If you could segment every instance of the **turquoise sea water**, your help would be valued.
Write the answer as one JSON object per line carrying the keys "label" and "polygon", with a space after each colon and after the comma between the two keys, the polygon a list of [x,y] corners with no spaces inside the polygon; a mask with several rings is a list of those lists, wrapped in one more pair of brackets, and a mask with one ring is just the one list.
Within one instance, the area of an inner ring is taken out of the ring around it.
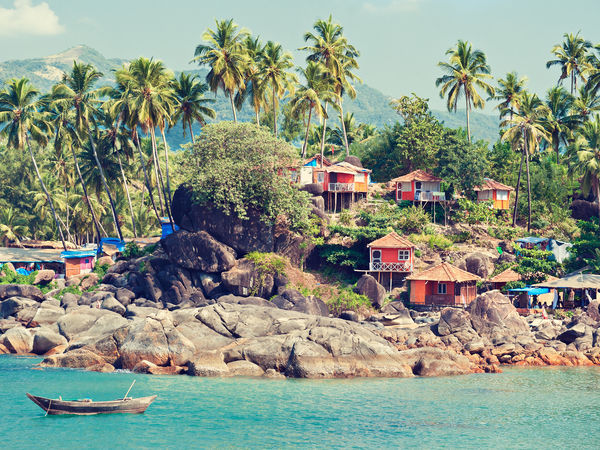
{"label": "turquoise sea water", "polygon": [[[181,376],[149,376],[127,373],[104,374],[62,369],[32,370],[39,359],[5,356],[0,356],[0,448],[198,448],[202,447],[257,448],[307,447],[330,448],[364,447],[375,448],[572,448],[596,448],[600,446],[600,368],[582,368],[506,369],[504,374],[482,374],[443,378],[323,380],[210,379]],[[48,397],[110,399],[123,396],[133,379],[137,380],[131,396],[158,394],[158,398],[143,415],[68,416],[48,416],[25,396],[25,391]]]}

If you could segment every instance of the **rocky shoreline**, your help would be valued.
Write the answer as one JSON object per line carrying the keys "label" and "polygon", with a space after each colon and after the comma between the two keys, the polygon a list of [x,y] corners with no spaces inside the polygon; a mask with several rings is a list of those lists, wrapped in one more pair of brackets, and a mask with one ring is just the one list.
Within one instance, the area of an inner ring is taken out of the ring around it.
{"label": "rocky shoreline", "polygon": [[[522,318],[501,292],[492,291],[479,296],[467,309],[445,308],[439,313],[408,311],[399,301],[386,305],[381,312],[362,322],[279,308],[275,303],[257,297],[221,296],[210,305],[177,307],[171,310],[142,304],[129,289],[102,284],[89,295],[64,294],[60,301],[31,285],[0,285],[0,353],[45,355],[41,366],[77,368],[106,372],[123,369],[152,374],[186,374],[198,376],[251,376],[317,378],[441,376],[485,372],[500,372],[502,364],[533,366],[557,365],[580,366],[600,364],[599,314],[597,302],[593,302],[584,314],[565,320]],[[293,297],[294,291],[286,290],[287,297]]]}

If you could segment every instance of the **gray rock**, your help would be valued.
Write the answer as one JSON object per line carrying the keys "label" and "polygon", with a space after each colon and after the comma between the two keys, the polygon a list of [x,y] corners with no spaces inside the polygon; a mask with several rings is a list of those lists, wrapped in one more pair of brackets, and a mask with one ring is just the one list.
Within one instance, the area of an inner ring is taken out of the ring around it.
{"label": "gray rock", "polygon": [[44,269],[38,271],[35,277],[34,282],[35,285],[45,285],[49,283],[54,280],[55,274],[54,270]]}
{"label": "gray rock", "polygon": [[355,290],[358,294],[364,295],[370,299],[373,306],[377,307],[381,307],[386,296],[386,292],[384,287],[378,283],[376,279],[370,275],[364,274],[358,281]]}
{"label": "gray rock", "polygon": [[26,323],[30,321],[34,316],[39,306],[38,302],[29,298],[19,297],[12,297],[0,302],[0,318],[7,318],[10,316],[21,322]]}
{"label": "gray rock", "polygon": [[124,306],[116,299],[112,295],[105,297],[101,304],[101,308],[107,310],[114,312],[122,316],[125,314],[126,310],[125,306]]}
{"label": "gray rock", "polygon": [[245,360],[236,360],[238,361],[233,361],[226,364],[228,369],[229,375],[233,376],[254,377],[259,377],[263,375],[264,371],[257,365]]}
{"label": "gray rock", "polygon": [[274,308],[277,306],[264,298],[251,296],[249,297],[243,297],[230,294],[228,295],[222,296],[217,299],[217,303],[231,303],[243,305],[250,305],[266,307]]}
{"label": "gray rock", "polygon": [[42,355],[46,353],[50,350],[58,346],[63,345],[67,346],[67,341],[65,337],[51,330],[46,329],[42,328],[42,329],[36,332],[33,341],[33,347],[32,349],[34,354]]}
{"label": "gray rock", "polygon": [[205,231],[200,231],[195,233],[181,230],[172,234],[161,240],[161,243],[171,262],[183,268],[212,273],[225,271],[230,269],[235,265],[236,253],[232,248],[218,241]]}
{"label": "gray rock", "polygon": [[195,356],[193,360],[188,363],[188,374],[195,376],[212,377],[230,376],[229,367],[225,364],[222,352],[214,351],[210,352],[203,352]]}
{"label": "gray rock", "polygon": [[130,304],[135,298],[135,294],[130,290],[125,288],[118,288],[116,292],[116,298],[122,305],[126,306]]}
{"label": "gray rock", "polygon": [[0,285],[0,301],[12,297],[21,297],[26,298],[40,302],[44,301],[44,296],[41,290],[35,286],[29,285],[8,284],[4,285]]}
{"label": "gray rock", "polygon": [[243,259],[237,262],[236,266],[221,274],[223,287],[228,291],[237,296],[256,296],[265,298],[269,298],[273,292],[274,284],[274,279],[272,275],[268,273],[261,274],[257,269],[255,265],[251,260]]}
{"label": "gray rock", "polygon": [[64,309],[59,306],[56,306],[52,304],[48,304],[46,301],[39,305],[41,306],[37,310],[29,326],[33,326],[40,325],[40,326],[49,325],[56,323],[61,317],[65,315]]}
{"label": "gray rock", "polygon": [[301,312],[307,314],[322,316],[327,317],[329,314],[329,310],[326,304],[320,299],[313,296],[305,297],[298,291],[293,289],[286,289],[279,295],[272,299],[271,303],[281,309]]}
{"label": "gray rock", "polygon": [[26,354],[31,352],[33,348],[33,337],[29,331],[23,327],[15,327],[9,329],[3,334],[0,337],[0,344],[5,346],[11,353],[20,354]]}

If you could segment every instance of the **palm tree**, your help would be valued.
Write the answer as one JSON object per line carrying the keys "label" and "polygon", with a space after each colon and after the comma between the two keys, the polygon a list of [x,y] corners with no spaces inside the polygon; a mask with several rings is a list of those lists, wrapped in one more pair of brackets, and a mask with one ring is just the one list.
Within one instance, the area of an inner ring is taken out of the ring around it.
{"label": "palm tree", "polygon": [[583,173],[582,181],[582,192],[585,194],[592,192],[599,207],[598,212],[600,219],[600,116],[596,115],[594,120],[586,122],[579,130],[579,134],[574,144],[576,155],[575,167]]}
{"label": "palm tree", "polygon": [[98,97],[104,92],[100,90],[93,90],[94,84],[104,75],[89,64],[78,63],[74,61],[71,73],[63,76],[63,81],[54,87],[52,93],[53,101],[60,105],[75,110],[75,127],[82,134],[87,133],[90,145],[101,181],[110,203],[114,225],[120,240],[124,240],[119,222],[114,200],[107,183],[102,165],[97,154],[94,134],[90,125],[95,123],[99,104]]}
{"label": "palm tree", "polygon": [[325,77],[324,67],[321,63],[310,61],[307,65],[306,69],[300,68],[298,70],[302,75],[306,82],[303,86],[301,84],[290,101],[292,108],[292,112],[297,118],[308,111],[308,119],[306,125],[305,139],[302,148],[302,158],[306,157],[309,133],[313,111],[317,117],[321,117],[325,118],[325,112],[323,98],[324,89],[327,84]]}
{"label": "palm tree", "polygon": [[556,162],[559,163],[560,153],[559,149],[561,141],[566,145],[568,137],[571,135],[571,130],[576,124],[576,119],[571,113],[573,102],[573,97],[562,87],[555,86],[547,92],[546,103],[549,113],[543,122],[544,127],[550,136],[550,140],[556,155]]}
{"label": "palm tree", "polygon": [[190,131],[191,143],[195,141],[192,125],[195,121],[202,125],[206,124],[206,117],[214,119],[216,116],[216,112],[205,104],[214,103],[214,100],[203,98],[208,89],[208,85],[197,80],[197,76],[185,73],[181,73],[178,79],[173,82],[173,87],[178,103],[172,118],[174,123],[181,121],[184,138],[186,133],[186,128]]}
{"label": "palm tree", "polygon": [[466,112],[467,134],[469,142],[471,142],[470,123],[469,116],[471,107],[483,109],[485,102],[476,89],[482,89],[492,98],[495,94],[495,89],[484,80],[491,78],[489,65],[487,63],[485,54],[480,50],[473,50],[471,43],[459,40],[456,46],[445,53],[449,56],[449,63],[439,62],[438,64],[446,74],[436,80],[436,86],[441,86],[440,97],[447,96],[447,107],[449,111],[456,111],[459,98],[464,94]]}
{"label": "palm tree", "polygon": [[235,91],[239,91],[245,87],[245,79],[246,69],[250,62],[242,40],[249,34],[245,29],[239,30],[237,25],[231,20],[216,21],[216,30],[208,29],[201,37],[207,44],[201,44],[196,47],[194,61],[198,62],[201,66],[205,65],[211,68],[206,77],[206,81],[212,92],[216,93],[221,88],[230,99],[234,122],[238,122],[234,100]]}
{"label": "palm tree", "polygon": [[42,179],[35,156],[30,143],[30,136],[35,141],[44,145],[48,142],[47,134],[52,127],[39,112],[43,102],[39,97],[39,93],[25,77],[20,79],[11,79],[7,84],[6,89],[0,92],[0,124],[5,123],[4,128],[0,131],[0,135],[6,137],[8,146],[20,150],[27,146],[36,174],[51,210],[64,250],[67,250],[64,235],[57,216],[52,199]]}
{"label": "palm tree", "polygon": [[307,61],[322,62],[334,84],[334,91],[336,95],[337,107],[340,114],[340,122],[344,136],[344,143],[347,155],[349,155],[349,147],[345,128],[342,101],[343,94],[345,93],[352,98],[356,98],[356,92],[351,83],[354,79],[360,83],[360,79],[351,71],[359,67],[357,59],[361,55],[356,48],[348,43],[347,39],[343,35],[343,27],[332,21],[331,14],[327,20],[317,20],[313,26],[314,32],[307,32],[304,36],[305,43],[310,41],[310,45],[300,48],[311,52],[307,57]]}
{"label": "palm tree", "polygon": [[[354,117],[354,113],[346,113],[344,117],[344,125],[346,132],[347,140],[350,145],[355,141],[361,140],[363,132],[365,128],[365,124],[357,124],[357,123]],[[340,127],[336,127],[332,132],[332,143],[340,146],[344,144],[344,137],[342,129]]]}
{"label": "palm tree", "polygon": [[286,91],[292,96],[295,88],[295,84],[298,81],[296,75],[288,71],[293,67],[292,56],[289,52],[284,52],[280,44],[268,41],[264,49],[259,56],[259,71],[262,79],[271,89],[271,98],[274,122],[273,127],[275,138],[278,134],[277,125],[277,109],[278,101],[285,95]]}
{"label": "palm tree", "polygon": [[518,200],[518,193],[520,181],[523,159],[524,158],[526,162],[528,197],[528,231],[530,231],[531,225],[531,189],[529,165],[529,155],[534,153],[539,147],[540,141],[544,140],[550,142],[550,137],[544,127],[544,121],[548,114],[548,109],[535,94],[529,94],[524,91],[520,111],[515,114],[512,119],[507,119],[501,123],[501,127],[508,127],[506,131],[503,133],[502,140],[511,142],[513,146],[520,145],[522,150],[521,166],[520,167],[515,198],[515,205],[513,215],[513,227],[516,223],[516,219]]}
{"label": "palm tree", "polygon": [[75,126],[75,115],[73,111],[61,105],[51,102],[48,111],[49,117],[53,124],[55,130],[54,149],[68,147],[72,155],[75,169],[83,191],[83,199],[88,207],[97,236],[98,242],[100,242],[101,236],[99,222],[87,192],[87,188],[82,176],[75,150],[76,146],[81,146],[81,141]]}
{"label": "palm tree", "polygon": [[[115,102],[113,108],[119,111],[127,110],[129,125],[132,130],[139,126],[151,139],[156,177],[161,187],[159,191],[159,202],[162,206],[160,190],[164,196],[167,215],[174,228],[170,204],[171,200],[168,158],[168,149],[164,132],[165,126],[171,122],[171,117],[176,107],[177,102],[172,86],[172,74],[168,72],[162,62],[150,60],[142,57],[131,62],[128,68],[122,68],[116,72],[117,83],[123,92],[120,99]],[[157,126],[160,130],[165,148],[165,158],[167,177],[167,189],[166,191],[159,162],[155,131]]]}
{"label": "palm tree", "polygon": [[258,65],[264,51],[264,47],[261,43],[258,37],[254,38],[247,35],[243,42],[244,48],[247,54],[248,62],[245,72],[245,76],[244,87],[238,90],[235,97],[235,107],[239,110],[248,98],[255,113],[255,122],[260,127],[260,110],[267,105],[266,94],[268,87]]}
{"label": "palm tree", "polygon": [[554,54],[556,59],[548,61],[545,66],[548,68],[557,65],[561,67],[561,73],[557,84],[561,84],[563,80],[569,77],[571,82],[570,92],[572,96],[577,88],[577,77],[581,78],[585,83],[587,74],[591,68],[588,61],[588,54],[589,50],[592,46],[591,42],[583,39],[578,33],[575,35],[565,33],[563,36],[565,40],[562,44],[555,45],[550,52]]}
{"label": "palm tree", "polygon": [[591,118],[594,113],[600,111],[600,98],[594,90],[589,88],[586,86],[582,86],[579,90],[579,95],[573,100],[572,107],[572,114],[575,120],[576,120],[580,123],[585,123]]}
{"label": "palm tree", "polygon": [[519,111],[521,100],[521,95],[524,91],[527,80],[527,77],[523,77],[519,78],[516,72],[511,72],[506,74],[506,79],[498,79],[498,84],[499,86],[493,99],[501,101],[497,106],[500,112],[500,119],[503,119],[508,114],[512,120],[515,111]]}
{"label": "palm tree", "polygon": [[5,248],[9,242],[19,243],[19,238],[24,236],[27,231],[27,221],[22,216],[18,215],[14,208],[11,206],[9,207],[0,209],[0,241]]}

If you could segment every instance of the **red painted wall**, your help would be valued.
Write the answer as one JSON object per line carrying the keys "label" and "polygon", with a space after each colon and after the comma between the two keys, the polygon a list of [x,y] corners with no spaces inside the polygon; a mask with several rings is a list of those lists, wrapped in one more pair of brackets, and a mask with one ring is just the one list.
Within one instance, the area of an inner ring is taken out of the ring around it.
{"label": "red painted wall", "polygon": [[413,249],[407,248],[371,248],[371,263],[373,259],[372,255],[374,250],[381,250],[381,261],[391,263],[399,262],[398,255],[398,250],[409,250],[410,253],[408,262],[411,264],[413,263]]}

